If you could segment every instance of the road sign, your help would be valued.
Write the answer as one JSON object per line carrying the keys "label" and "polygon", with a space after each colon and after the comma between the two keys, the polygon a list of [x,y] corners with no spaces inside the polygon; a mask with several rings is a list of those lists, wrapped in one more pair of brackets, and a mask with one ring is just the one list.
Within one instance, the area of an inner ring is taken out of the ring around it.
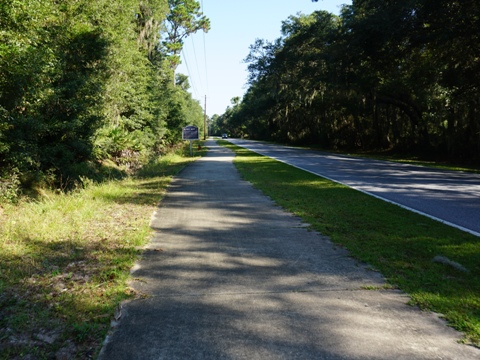
{"label": "road sign", "polygon": [[187,126],[182,129],[182,139],[185,140],[199,140],[199,134],[198,127],[191,125],[189,126]]}
{"label": "road sign", "polygon": [[185,140],[189,140],[190,142],[190,156],[194,155],[193,154],[192,147],[192,142],[195,140],[199,140],[199,134],[198,127],[191,125],[187,126],[182,129],[182,139]]}

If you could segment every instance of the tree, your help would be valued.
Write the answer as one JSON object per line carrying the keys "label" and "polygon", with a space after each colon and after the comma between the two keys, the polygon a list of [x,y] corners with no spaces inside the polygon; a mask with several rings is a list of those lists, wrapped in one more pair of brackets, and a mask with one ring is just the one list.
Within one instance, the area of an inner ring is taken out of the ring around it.
{"label": "tree", "polygon": [[166,35],[163,44],[169,57],[171,67],[175,70],[181,61],[180,56],[183,46],[183,42],[186,37],[200,30],[207,32],[210,30],[210,21],[200,10],[200,4],[195,0],[168,0],[170,11],[166,18]]}
{"label": "tree", "polygon": [[[74,186],[82,177],[97,177],[100,161],[109,158],[121,164],[161,151],[180,139],[181,127],[191,123],[203,128],[203,112],[198,102],[192,99],[188,91],[188,82],[186,76],[179,76],[180,86],[175,87],[172,81],[174,72],[161,47],[159,32],[164,24],[169,7],[168,0],[98,0],[94,2],[86,0],[6,0],[0,6],[0,182],[17,175],[25,187],[42,183],[64,189]],[[205,17],[198,15],[198,2],[169,2],[178,6],[174,12],[179,18],[177,33],[181,41],[188,31],[195,31],[195,22],[206,28],[210,26]],[[190,12],[192,24],[180,16],[182,7]],[[190,27],[181,34],[182,26]]]}
{"label": "tree", "polygon": [[0,80],[0,105],[8,114],[5,118],[9,123],[5,135],[9,139],[8,152],[2,157],[0,166],[19,169],[23,174],[23,179],[31,179],[50,173],[57,179],[69,179],[79,163],[84,163],[92,159],[92,135],[100,124],[102,103],[101,95],[107,74],[104,61],[107,55],[108,41],[103,32],[91,21],[95,12],[91,6],[70,1],[65,1],[60,5],[53,1],[19,1],[6,3],[1,9],[6,18],[6,31],[2,31],[3,45],[0,49],[0,73],[8,75]]}
{"label": "tree", "polygon": [[478,22],[480,6],[475,0],[460,1],[402,0],[354,0],[350,6],[344,6],[339,17],[323,12],[289,17],[282,25],[282,38],[272,43],[256,39],[247,58],[249,73],[249,88],[235,113],[228,109],[226,113],[229,125],[243,121],[250,136],[289,142],[312,143],[327,147],[374,149],[392,149],[474,160],[480,159],[480,129],[479,76],[480,72]]}
{"label": "tree", "polygon": [[[264,134],[277,140],[294,142],[305,141],[312,141],[316,138],[325,109],[326,84],[329,74],[327,65],[332,38],[337,30],[338,24],[337,16],[321,11],[308,15],[301,14],[289,17],[282,25],[282,32],[283,38],[278,39],[273,43],[258,40],[251,47],[251,52],[245,61],[249,63],[251,89],[244,98],[245,105],[242,109],[242,116],[247,116],[255,125],[249,128],[249,136],[256,137]],[[261,122],[254,120],[257,116],[261,118]],[[314,102],[319,108],[313,110]],[[317,101],[318,95],[322,96],[321,101]]]}
{"label": "tree", "polygon": [[168,8],[167,0],[141,0],[138,5],[138,11],[136,17],[138,41],[147,51],[150,61],[155,62],[158,56],[159,48],[159,38],[163,21],[167,12]]}

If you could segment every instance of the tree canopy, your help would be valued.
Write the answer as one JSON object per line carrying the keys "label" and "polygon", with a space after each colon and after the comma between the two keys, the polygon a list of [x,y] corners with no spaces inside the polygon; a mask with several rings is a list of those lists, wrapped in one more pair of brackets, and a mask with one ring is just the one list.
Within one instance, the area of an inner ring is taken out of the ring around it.
{"label": "tree canopy", "polygon": [[200,30],[207,32],[210,30],[210,21],[200,10],[200,4],[194,0],[168,0],[170,11],[166,18],[166,34],[164,43],[172,68],[175,69],[180,63],[180,53],[183,47],[183,42],[186,37]]}
{"label": "tree canopy", "polygon": [[[5,0],[0,5],[0,189],[5,188],[14,174],[24,185],[44,183],[61,188],[71,187],[83,177],[98,174],[98,164],[107,158],[120,163],[128,163],[141,156],[160,151],[181,139],[181,127],[193,123],[203,130],[203,116],[201,107],[188,92],[188,81],[183,80],[184,86],[175,87],[172,81],[173,75],[169,59],[169,46],[188,35],[193,29],[182,31],[181,37],[161,42],[161,31],[180,13],[188,19],[198,20],[198,1],[139,0],[98,1],[78,0]],[[209,20],[203,15],[200,21],[205,28]],[[187,27],[185,20],[181,20],[180,27]]]}
{"label": "tree canopy", "polygon": [[321,10],[309,15],[298,14],[285,20],[282,25],[282,37],[272,42],[258,39],[251,47],[246,60],[249,69],[248,88],[242,100],[218,118],[226,130],[235,135],[302,144],[313,144],[326,148],[374,150],[392,149],[466,161],[480,161],[480,63],[479,56],[480,4],[474,0],[454,1],[409,0],[405,1],[353,0],[352,5],[344,5],[339,16]]}

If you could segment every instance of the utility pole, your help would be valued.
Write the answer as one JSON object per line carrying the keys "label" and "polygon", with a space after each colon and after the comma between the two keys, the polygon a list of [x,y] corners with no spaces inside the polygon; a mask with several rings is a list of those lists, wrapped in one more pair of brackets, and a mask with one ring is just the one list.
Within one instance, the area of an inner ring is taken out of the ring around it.
{"label": "utility pole", "polygon": [[205,94],[205,98],[204,113],[204,142],[206,139],[207,132],[206,119],[206,105],[207,97]]}

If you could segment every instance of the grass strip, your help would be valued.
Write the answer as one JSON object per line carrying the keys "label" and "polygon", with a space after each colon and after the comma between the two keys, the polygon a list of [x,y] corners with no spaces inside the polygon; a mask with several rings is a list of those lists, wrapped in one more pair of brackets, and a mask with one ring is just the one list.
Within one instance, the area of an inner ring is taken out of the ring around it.
{"label": "grass strip", "polygon": [[127,284],[131,267],[138,258],[142,247],[150,240],[152,232],[148,224],[173,175],[194,159],[172,154],[160,158],[144,167],[138,175],[126,179],[90,185],[83,189],[70,194],[51,194],[38,201],[23,201],[16,205],[3,204],[0,208],[0,359],[32,358],[37,359],[65,358],[72,359],[84,359],[95,358],[110,327],[110,323],[120,302],[136,296]]}
{"label": "grass strip", "polygon": [[442,314],[451,326],[465,334],[463,341],[480,347],[480,239],[474,236],[360,192],[239,147],[225,141],[218,142],[236,152],[234,163],[243,177],[288,211],[300,217],[314,229],[350,251],[353,256],[380,271],[391,285],[397,287],[410,295],[412,305]]}

